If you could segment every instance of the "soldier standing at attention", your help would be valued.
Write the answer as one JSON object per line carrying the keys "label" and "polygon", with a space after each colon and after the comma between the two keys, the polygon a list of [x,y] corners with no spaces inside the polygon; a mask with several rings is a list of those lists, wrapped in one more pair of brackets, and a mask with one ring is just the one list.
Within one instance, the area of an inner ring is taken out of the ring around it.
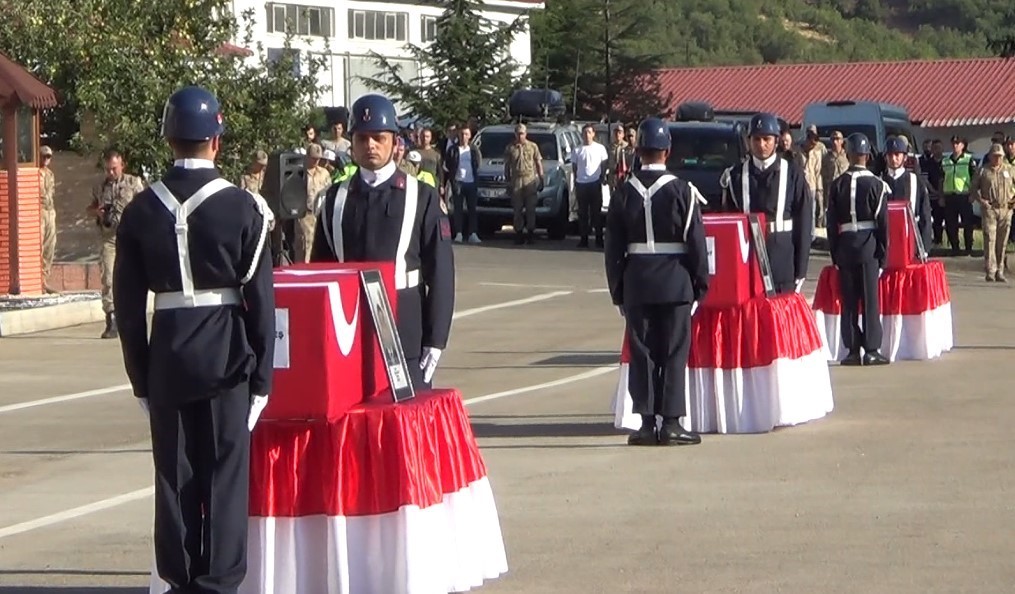
{"label": "soldier standing at attention", "polygon": [[262,150],[258,150],[255,154],[255,160],[250,166],[245,174],[241,176],[240,185],[241,189],[250,191],[255,194],[260,194],[261,188],[263,182],[265,169],[268,162],[268,156],[266,152]]}
{"label": "soldier standing at attention", "polygon": [[50,165],[52,161],[53,151],[49,146],[42,146],[40,150],[40,180],[42,215],[42,270],[45,289],[47,293],[56,293],[49,284],[49,279],[55,254],[56,237],[57,233],[55,203],[55,177]]}
{"label": "soldier standing at attention", "polygon": [[[868,159],[872,156],[870,144],[866,136],[855,132],[847,138],[846,147],[851,166],[844,175],[834,181],[827,213],[829,248],[833,263],[838,270],[842,300],[842,310],[840,318],[840,332],[848,352],[841,365],[887,365],[890,361],[879,352],[882,341],[879,296],[879,279],[885,265],[887,252],[887,200],[890,190],[887,184],[867,169]],[[861,314],[863,319],[862,330],[859,324]],[[861,359],[861,347],[864,353]]]}
{"label": "soldier standing at attention", "polygon": [[610,149],[609,178],[611,191],[615,192],[619,190],[625,180],[625,176],[630,172],[632,162],[628,158],[628,151],[629,145],[624,139],[624,128],[622,124],[616,124],[613,128],[613,137]]}
{"label": "soldier standing at attention", "polygon": [[455,274],[450,220],[435,189],[400,170],[393,159],[398,129],[395,106],[384,95],[368,94],[359,98],[352,107],[353,154],[359,167],[355,175],[328,190],[321,209],[321,224],[316,228],[311,262],[394,262],[397,297],[396,323],[412,383],[418,389],[429,388],[440,357],[448,342],[455,300]]}
{"label": "soldier standing at attention", "polygon": [[516,235],[514,243],[519,245],[523,243],[533,244],[536,225],[536,200],[538,193],[543,187],[543,178],[544,174],[541,154],[538,146],[527,139],[527,127],[520,123],[515,126],[515,141],[505,149],[504,160],[504,175],[511,198],[514,213],[513,224]]}
{"label": "soldier standing at attention", "polygon": [[[697,304],[708,291],[708,259],[703,222],[698,204],[701,195],[694,186],[667,172],[665,164],[671,148],[671,138],[667,124],[658,118],[648,118],[641,124],[637,139],[641,169],[630,176],[608,208],[605,253],[607,280],[612,299],[627,319],[632,344],[629,383],[634,412],[642,417],[642,427],[628,438],[629,445],[685,445],[701,443],[700,435],[682,429],[680,418],[686,415],[685,376],[691,341],[691,318]],[[663,418],[657,435],[656,415]]]}
{"label": "soldier standing at attention", "polygon": [[917,228],[926,250],[930,248],[932,222],[930,196],[927,185],[919,175],[906,169],[905,164],[908,154],[908,145],[901,137],[894,136],[887,138],[885,153],[886,167],[885,172],[881,177],[887,184],[890,191],[889,200],[907,202],[912,210]]}
{"label": "soldier standing at attention", "polygon": [[749,126],[751,156],[740,164],[726,170],[719,179],[723,190],[725,207],[729,212],[764,213],[767,227],[766,242],[776,293],[785,293],[795,290],[799,292],[806,277],[810,250],[813,213],[811,198],[802,170],[790,160],[783,159],[775,147],[781,131],[775,115],[762,113],[751,118]]}
{"label": "soldier standing at attention", "polygon": [[318,195],[331,185],[331,173],[321,165],[323,157],[323,151],[320,145],[312,144],[308,147],[305,162],[305,169],[301,173],[306,199],[307,212],[298,222],[296,230],[295,255],[295,263],[305,263],[309,261],[317,219]]}
{"label": "soldier standing at attention", "polygon": [[825,228],[824,218],[828,201],[828,195],[833,182],[848,169],[849,164],[844,147],[844,137],[842,131],[836,130],[832,132],[830,139],[832,146],[831,150],[827,151],[823,159],[821,172],[823,196],[822,206],[816,209],[817,222],[816,227]]}
{"label": "soldier standing at attention", "polygon": [[971,198],[979,202],[981,210],[986,281],[1007,282],[1004,273],[1004,266],[1007,242],[1012,214],[1012,208],[1015,204],[1015,171],[1004,162],[1004,150],[1000,144],[993,144],[988,154],[989,161],[979,171],[973,179],[971,190]]}
{"label": "soldier standing at attention", "polygon": [[114,278],[114,264],[116,257],[116,233],[123,211],[136,195],[144,189],[142,180],[138,177],[124,173],[124,161],[122,155],[113,149],[105,154],[104,160],[106,177],[93,188],[92,201],[87,209],[88,214],[95,217],[100,236],[100,265],[102,289],[102,307],[105,314],[105,328],[100,338],[105,339],[117,338],[118,334],[112,289]]}

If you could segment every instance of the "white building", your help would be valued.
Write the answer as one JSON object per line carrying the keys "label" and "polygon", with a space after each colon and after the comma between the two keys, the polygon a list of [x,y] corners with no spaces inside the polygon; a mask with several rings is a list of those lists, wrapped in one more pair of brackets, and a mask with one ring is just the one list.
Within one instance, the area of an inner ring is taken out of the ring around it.
{"label": "white building", "polygon": [[[424,45],[434,39],[437,19],[444,11],[434,3],[423,0],[312,0],[268,2],[253,0],[233,0],[232,9],[238,20],[245,11],[252,10],[255,21],[253,44],[261,44],[267,51],[269,60],[283,49],[286,21],[297,23],[297,36],[293,41],[293,47],[325,58],[325,68],[318,76],[321,86],[320,106],[350,106],[358,96],[373,91],[358,76],[374,78],[381,72],[370,54],[375,52],[402,66],[400,75],[407,80],[417,75],[420,67],[411,57],[406,45]],[[543,8],[542,0],[484,0],[484,16],[490,20],[508,23],[517,18],[527,19],[527,11]],[[527,23],[524,31],[516,37],[510,49],[513,58],[523,71],[531,64],[531,44]]]}

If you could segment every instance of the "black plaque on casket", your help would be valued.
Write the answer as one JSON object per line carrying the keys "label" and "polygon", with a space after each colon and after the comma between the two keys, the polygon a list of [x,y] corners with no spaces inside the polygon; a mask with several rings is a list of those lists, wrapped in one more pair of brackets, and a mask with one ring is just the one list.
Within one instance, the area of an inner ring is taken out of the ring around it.
{"label": "black plaque on casket", "polygon": [[412,399],[415,395],[397,328],[379,269],[360,271],[361,279],[368,303],[392,390],[394,402],[401,402]]}
{"label": "black plaque on casket", "polygon": [[923,239],[922,235],[917,224],[914,212],[911,204],[907,204],[907,213],[908,223],[913,230],[917,256],[921,263],[927,263],[928,255]]}
{"label": "black plaque on casket", "polygon": [[771,297],[775,295],[775,288],[763,230],[758,216],[754,214],[749,214],[749,221],[753,251],[758,261],[760,271],[765,290],[767,296]]}

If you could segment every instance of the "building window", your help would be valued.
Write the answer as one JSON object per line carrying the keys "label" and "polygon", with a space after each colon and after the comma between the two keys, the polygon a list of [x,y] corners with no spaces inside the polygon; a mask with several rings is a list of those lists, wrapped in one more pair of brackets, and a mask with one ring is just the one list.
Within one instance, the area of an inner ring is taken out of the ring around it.
{"label": "building window", "polygon": [[284,34],[289,30],[298,35],[328,37],[333,36],[334,9],[327,7],[289,4],[267,3],[267,32]]}
{"label": "building window", "polygon": [[348,16],[349,24],[349,39],[407,41],[407,27],[408,13],[355,10],[349,10]]}
{"label": "building window", "polygon": [[421,39],[423,43],[430,43],[436,39],[437,31],[437,17],[425,15],[421,17]]}

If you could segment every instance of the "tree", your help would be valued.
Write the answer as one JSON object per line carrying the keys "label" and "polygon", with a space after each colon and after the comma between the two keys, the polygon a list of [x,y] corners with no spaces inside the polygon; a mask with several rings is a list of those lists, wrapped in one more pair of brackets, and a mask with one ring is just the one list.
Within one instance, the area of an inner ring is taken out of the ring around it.
{"label": "tree", "polygon": [[659,84],[652,72],[662,65],[667,46],[665,29],[660,26],[660,10],[667,8],[658,3],[644,0],[560,0],[548,4],[544,12],[533,19],[535,80],[560,90],[574,102],[572,108],[575,116],[614,121],[631,120],[662,113],[669,105],[669,98],[661,96]]}
{"label": "tree", "polygon": [[[222,103],[226,129],[218,164],[226,176],[236,178],[258,148],[272,151],[299,143],[302,124],[306,122],[315,101],[317,61],[306,62],[306,68],[297,70],[288,35],[282,59],[269,64],[259,46],[256,61],[225,49],[240,29],[230,10],[230,2],[223,0],[167,0],[157,3],[140,3],[129,0],[54,0],[44,3],[0,0],[0,9],[9,23],[0,30],[0,50],[28,67],[57,90],[63,102],[48,121],[61,123],[63,137],[71,136],[69,144],[83,151],[115,147],[123,153],[130,169],[157,177],[171,162],[171,152],[159,133],[164,102],[174,89],[187,84],[201,84],[215,92]],[[243,17],[246,29],[244,43],[250,45],[252,21],[249,13]]]}
{"label": "tree", "polygon": [[987,31],[987,48],[993,53],[1004,58],[1010,58],[1015,57],[1015,4],[1009,4],[1003,9],[1004,13],[995,15],[996,28],[992,28]]}
{"label": "tree", "polygon": [[436,40],[425,46],[406,46],[419,67],[419,74],[411,78],[404,77],[400,66],[373,52],[372,57],[383,72],[374,79],[362,78],[366,84],[404,105],[408,111],[407,116],[431,120],[438,126],[467,121],[471,116],[483,121],[496,121],[504,116],[507,100],[511,92],[518,87],[524,75],[508,50],[513,40],[527,25],[521,17],[507,24],[493,21],[482,16],[484,4],[481,0],[439,0],[437,4],[445,8],[436,22]]}

